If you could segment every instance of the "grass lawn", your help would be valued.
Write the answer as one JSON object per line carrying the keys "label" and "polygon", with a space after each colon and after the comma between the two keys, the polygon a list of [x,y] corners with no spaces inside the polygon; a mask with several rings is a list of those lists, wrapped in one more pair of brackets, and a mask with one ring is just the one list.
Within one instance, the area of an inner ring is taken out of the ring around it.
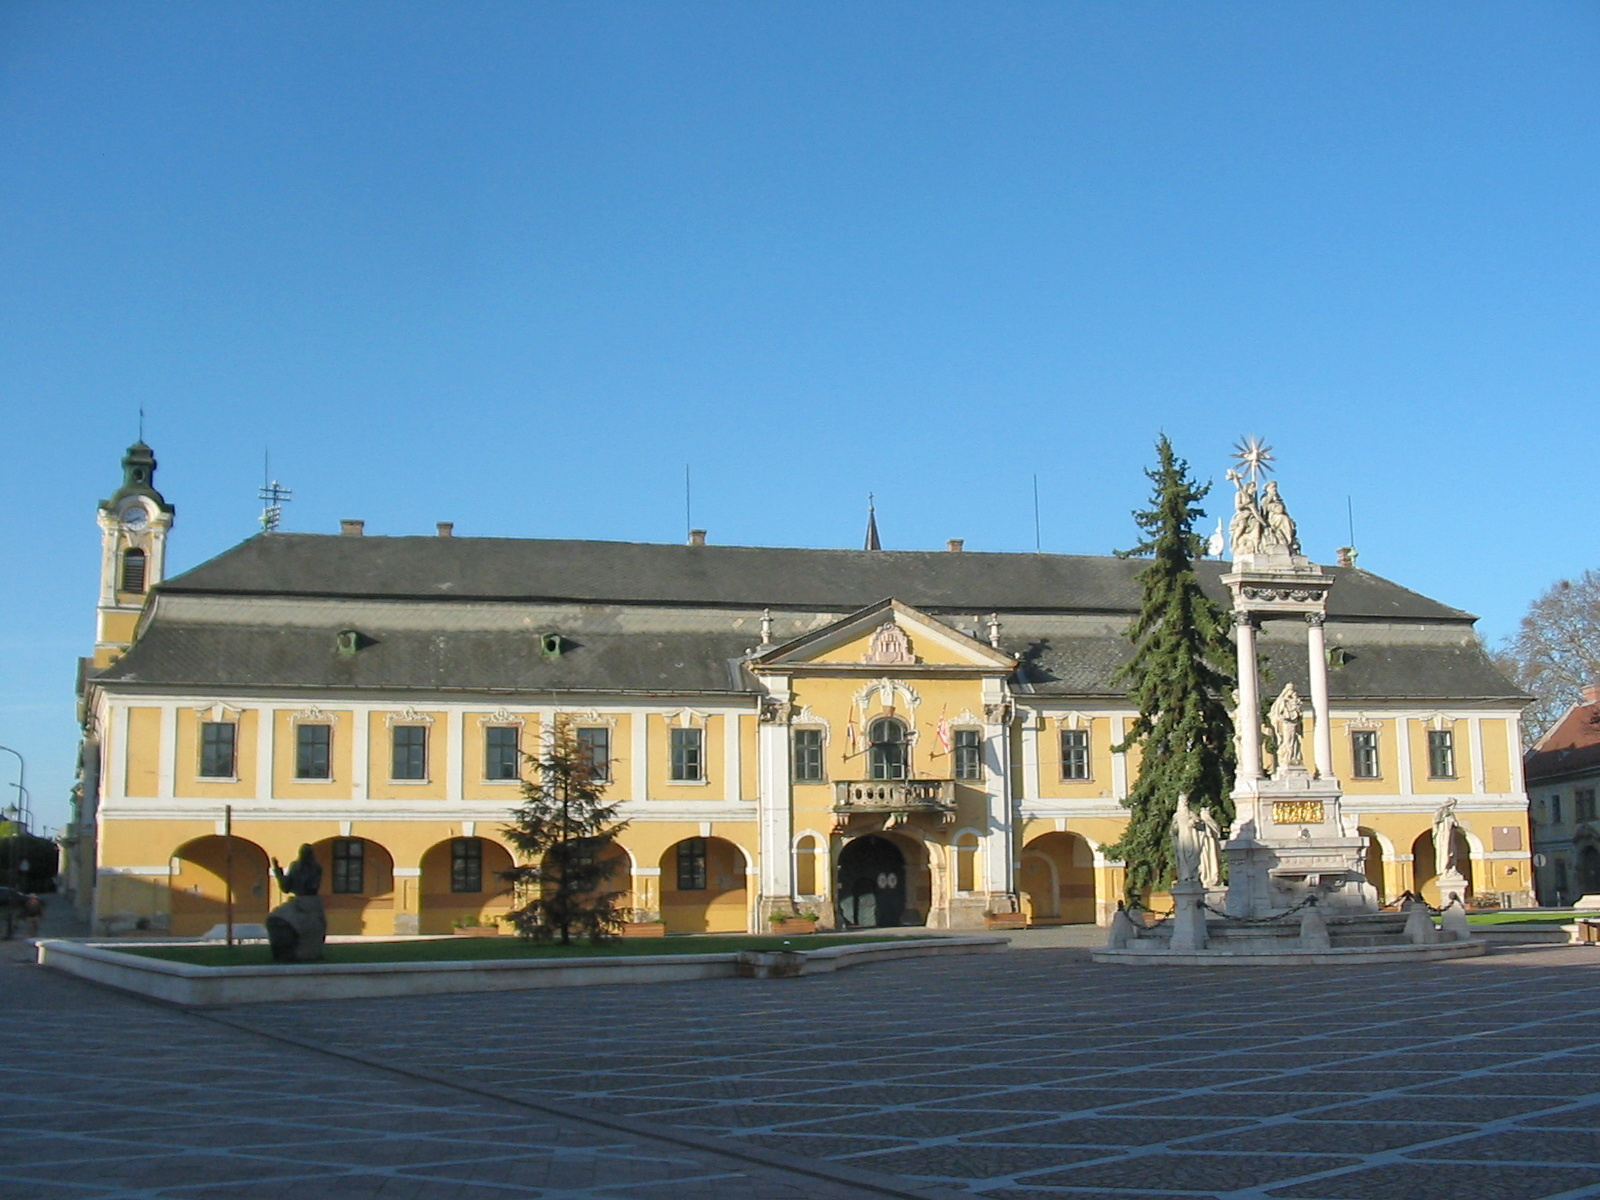
{"label": "grass lawn", "polygon": [[1585,916],[1596,915],[1568,910],[1548,912],[1490,912],[1471,914],[1467,917],[1469,925],[1499,925],[1542,924],[1550,923],[1561,924],[1571,923]]}
{"label": "grass lawn", "polygon": [[[743,950],[814,949],[843,944],[901,939],[879,935],[778,936],[770,935],[686,935],[661,938],[623,938],[596,946],[580,941],[568,947],[527,942],[514,936],[382,942],[328,943],[323,962],[338,964],[359,963],[475,961],[530,958],[598,957],[679,954],[731,953]],[[217,944],[174,944],[128,947],[121,952],[203,966],[272,965],[270,950],[264,943],[230,947]]]}

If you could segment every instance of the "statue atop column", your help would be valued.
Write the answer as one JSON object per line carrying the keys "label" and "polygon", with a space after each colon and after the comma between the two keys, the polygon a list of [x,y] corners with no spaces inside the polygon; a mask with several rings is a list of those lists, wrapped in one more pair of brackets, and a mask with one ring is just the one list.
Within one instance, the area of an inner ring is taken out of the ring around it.
{"label": "statue atop column", "polygon": [[1280,494],[1276,481],[1261,482],[1261,477],[1271,469],[1272,453],[1268,445],[1253,436],[1235,446],[1241,469],[1229,469],[1227,477],[1236,487],[1235,508],[1229,527],[1233,560],[1259,555],[1299,556],[1301,552],[1296,526]]}

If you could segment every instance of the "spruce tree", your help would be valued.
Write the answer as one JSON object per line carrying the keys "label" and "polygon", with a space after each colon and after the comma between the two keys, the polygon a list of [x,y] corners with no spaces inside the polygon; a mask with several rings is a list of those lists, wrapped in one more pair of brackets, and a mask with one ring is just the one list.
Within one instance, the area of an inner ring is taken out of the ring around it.
{"label": "spruce tree", "polygon": [[1203,593],[1192,564],[1204,551],[1195,525],[1206,514],[1197,506],[1210,489],[1189,479],[1187,463],[1176,456],[1165,434],[1157,442],[1158,463],[1147,475],[1153,484],[1152,508],[1132,514],[1145,539],[1124,556],[1150,556],[1151,562],[1136,577],[1142,588],[1142,609],[1128,632],[1136,648],[1120,675],[1139,711],[1118,751],[1140,749],[1139,776],[1124,804],[1131,812],[1124,835],[1105,853],[1126,863],[1125,898],[1132,905],[1171,882],[1174,868],[1170,825],[1179,794],[1188,793],[1193,809],[1211,811],[1225,831],[1234,816],[1231,795],[1235,764],[1232,718],[1227,704],[1234,656],[1227,613]]}
{"label": "spruce tree", "polygon": [[513,884],[520,906],[507,914],[520,936],[539,941],[558,940],[568,946],[576,933],[596,943],[619,935],[624,920],[616,902],[626,891],[606,889],[625,857],[607,853],[628,822],[615,819],[619,804],[605,801],[603,775],[569,727],[559,725],[542,756],[525,755],[534,776],[523,783],[523,802],[503,831],[526,863],[503,874]]}

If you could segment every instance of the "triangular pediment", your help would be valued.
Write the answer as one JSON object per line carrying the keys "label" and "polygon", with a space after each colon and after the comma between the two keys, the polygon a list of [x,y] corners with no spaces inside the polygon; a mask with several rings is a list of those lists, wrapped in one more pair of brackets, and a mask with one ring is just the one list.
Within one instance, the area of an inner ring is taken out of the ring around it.
{"label": "triangular pediment", "polygon": [[802,666],[817,669],[882,673],[903,670],[958,670],[966,672],[1005,673],[1015,669],[1016,659],[911,606],[890,598],[848,615],[832,623],[757,655],[749,664],[755,670],[783,670]]}

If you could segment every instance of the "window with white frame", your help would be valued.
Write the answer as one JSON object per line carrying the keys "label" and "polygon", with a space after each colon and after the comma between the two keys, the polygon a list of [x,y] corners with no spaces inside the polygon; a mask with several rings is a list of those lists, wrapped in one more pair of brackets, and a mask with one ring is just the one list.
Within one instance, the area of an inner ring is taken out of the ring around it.
{"label": "window with white frame", "polygon": [[606,726],[581,727],[576,730],[576,743],[580,759],[590,768],[592,780],[598,782],[611,782],[611,729]]}
{"label": "window with white frame", "polygon": [[983,779],[982,731],[975,728],[959,728],[954,731],[953,740],[954,779],[968,781]]}
{"label": "window with white frame", "polygon": [[1374,730],[1354,730],[1350,733],[1354,777],[1371,779],[1380,778],[1379,742],[1378,732]]}
{"label": "window with white frame", "polygon": [[1060,731],[1061,775],[1062,780],[1090,780],[1090,732],[1086,729],[1064,729]]}
{"label": "window with white frame", "polygon": [[391,779],[395,781],[422,781],[427,779],[427,751],[428,729],[423,725],[394,725],[391,731]]}
{"label": "window with white frame", "polygon": [[206,721],[201,723],[201,737],[199,774],[201,778],[224,779],[236,778],[236,746],[237,724],[230,721]]}
{"label": "window with white frame", "polygon": [[819,783],[825,780],[823,729],[814,727],[796,727],[793,731],[792,772],[794,781],[802,783]]}
{"label": "window with white frame", "polygon": [[676,782],[700,782],[704,780],[704,730],[695,727],[683,728],[671,729],[670,746],[670,780]]}

